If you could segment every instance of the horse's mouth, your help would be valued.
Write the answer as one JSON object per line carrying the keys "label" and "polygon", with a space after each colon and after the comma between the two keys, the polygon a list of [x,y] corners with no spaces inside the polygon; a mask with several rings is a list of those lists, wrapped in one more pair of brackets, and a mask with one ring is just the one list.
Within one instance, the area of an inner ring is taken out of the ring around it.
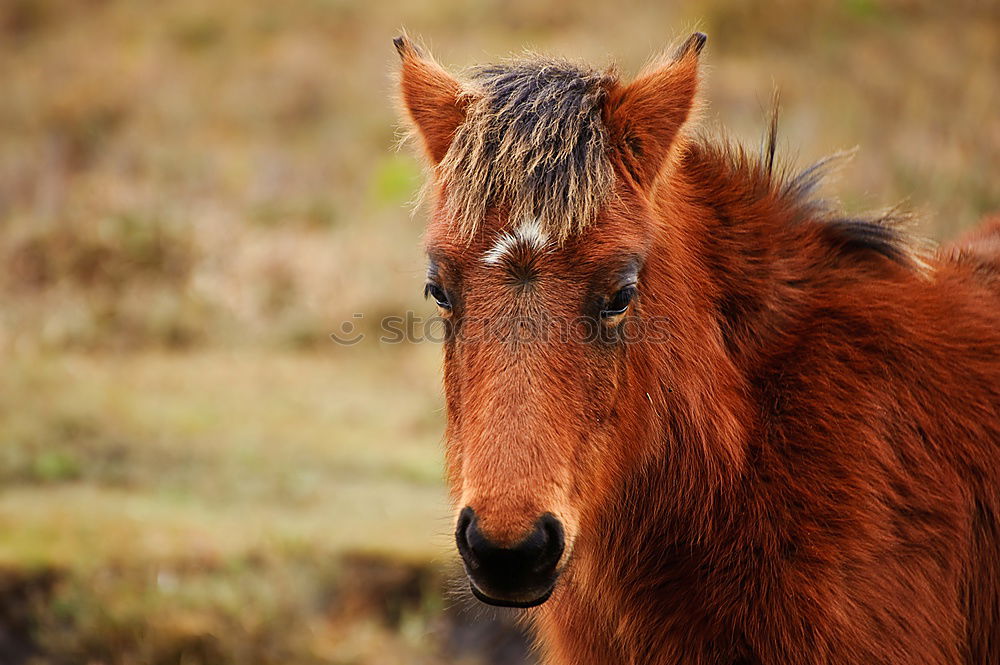
{"label": "horse's mouth", "polygon": [[551,585],[539,595],[533,596],[529,594],[519,595],[514,598],[500,598],[488,595],[479,589],[474,582],[470,579],[470,588],[473,594],[479,601],[494,606],[524,609],[534,607],[542,604],[548,600],[554,591],[555,585]]}

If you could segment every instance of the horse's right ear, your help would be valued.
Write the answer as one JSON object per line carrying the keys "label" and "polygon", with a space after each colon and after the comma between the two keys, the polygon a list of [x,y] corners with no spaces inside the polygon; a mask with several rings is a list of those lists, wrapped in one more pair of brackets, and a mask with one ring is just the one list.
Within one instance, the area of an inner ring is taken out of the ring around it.
{"label": "horse's right ear", "polygon": [[392,40],[403,62],[399,81],[402,104],[407,116],[420,137],[428,155],[434,164],[440,162],[447,152],[457,128],[465,119],[465,104],[462,97],[461,84],[430,58],[424,56],[405,34]]}
{"label": "horse's right ear", "polygon": [[627,170],[641,187],[650,188],[667,162],[680,131],[687,121],[695,102],[699,78],[699,55],[707,38],[703,33],[694,33],[674,52],[668,62],[642,74],[630,84],[613,88],[605,104],[604,114],[611,141]]}

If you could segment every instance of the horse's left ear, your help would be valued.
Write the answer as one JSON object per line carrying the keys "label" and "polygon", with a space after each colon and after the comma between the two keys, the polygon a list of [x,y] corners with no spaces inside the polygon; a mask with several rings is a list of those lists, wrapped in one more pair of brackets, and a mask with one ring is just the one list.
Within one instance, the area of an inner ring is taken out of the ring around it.
{"label": "horse's left ear", "polygon": [[432,59],[425,57],[405,34],[392,40],[403,62],[399,81],[402,104],[408,117],[421,138],[428,155],[434,164],[441,161],[447,152],[457,128],[465,120],[465,113],[461,85]]}
{"label": "horse's left ear", "polygon": [[604,110],[605,122],[612,144],[620,156],[626,168],[643,188],[650,188],[667,161],[678,134],[690,115],[696,96],[699,79],[699,55],[708,37],[702,33],[694,33],[678,48],[670,62],[642,75],[630,84],[611,89]]}

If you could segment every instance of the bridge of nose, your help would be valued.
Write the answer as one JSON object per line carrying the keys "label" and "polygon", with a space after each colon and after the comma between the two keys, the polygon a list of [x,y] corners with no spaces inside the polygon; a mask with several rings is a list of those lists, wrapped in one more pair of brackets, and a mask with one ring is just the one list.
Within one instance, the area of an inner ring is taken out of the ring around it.
{"label": "bridge of nose", "polygon": [[472,522],[478,535],[491,546],[496,548],[515,549],[524,542],[531,539],[536,531],[537,519],[513,519],[503,518],[485,519],[480,515],[473,513]]}
{"label": "bridge of nose", "polygon": [[545,548],[546,542],[546,531],[539,526],[537,520],[531,528],[523,531],[520,537],[510,538],[499,540],[490,537],[482,528],[477,517],[473,517],[467,531],[469,544],[476,551],[493,551],[497,553],[522,554],[526,556],[536,552],[540,553]]}

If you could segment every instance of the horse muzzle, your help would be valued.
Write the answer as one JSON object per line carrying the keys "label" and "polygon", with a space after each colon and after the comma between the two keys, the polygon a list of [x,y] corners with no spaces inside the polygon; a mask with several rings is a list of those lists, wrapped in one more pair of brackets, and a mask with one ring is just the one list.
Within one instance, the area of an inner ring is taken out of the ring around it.
{"label": "horse muzzle", "polygon": [[549,512],[539,517],[532,530],[517,544],[501,546],[489,540],[480,528],[475,511],[467,505],[460,513],[456,529],[456,543],[470,581],[471,590],[476,598],[485,603],[498,606],[524,608],[540,605],[551,596],[558,574],[558,565],[565,547],[565,537],[561,522]]}

